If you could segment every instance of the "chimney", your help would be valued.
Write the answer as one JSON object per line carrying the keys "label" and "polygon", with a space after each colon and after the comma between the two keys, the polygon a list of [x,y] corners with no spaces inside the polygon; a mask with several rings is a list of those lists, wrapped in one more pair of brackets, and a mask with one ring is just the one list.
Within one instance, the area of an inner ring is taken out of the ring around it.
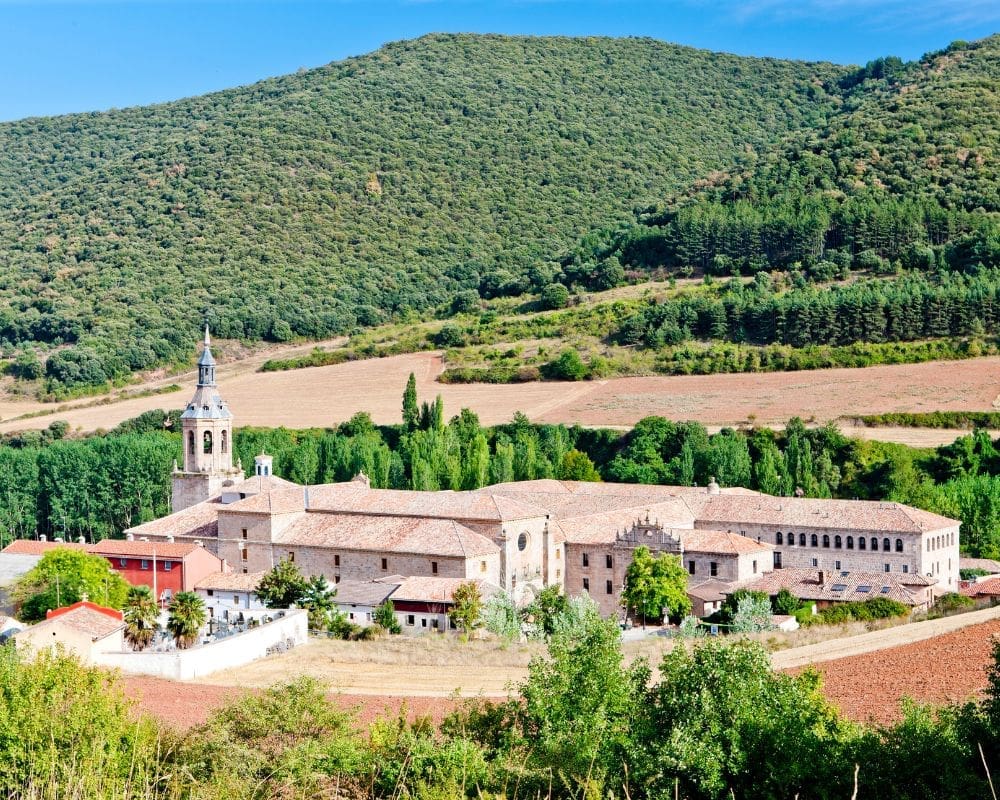
{"label": "chimney", "polygon": [[133,541],[134,539],[134,534],[130,533],[127,533],[125,537],[126,541]]}
{"label": "chimney", "polygon": [[61,537],[56,537],[55,539],[54,537],[54,542],[59,543],[63,543],[64,541],[65,540]]}
{"label": "chimney", "polygon": [[38,539],[41,542],[46,542],[47,540],[47,536],[45,535],[40,535]]}
{"label": "chimney", "polygon": [[173,543],[175,540],[173,535],[167,535],[165,538],[167,543]]}
{"label": "chimney", "polygon": [[84,536],[79,536],[76,541],[80,544],[85,544],[86,540]]}
{"label": "chimney", "polygon": [[197,547],[204,547],[203,541],[199,540],[195,540],[194,543]]}

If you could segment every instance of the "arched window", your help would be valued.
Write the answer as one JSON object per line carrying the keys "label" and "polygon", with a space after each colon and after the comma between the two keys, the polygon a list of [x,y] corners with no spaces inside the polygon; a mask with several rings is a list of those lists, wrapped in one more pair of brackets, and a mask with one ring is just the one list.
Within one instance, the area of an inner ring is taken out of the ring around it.
{"label": "arched window", "polygon": [[884,537],[883,542],[883,551],[888,552],[891,550],[891,544],[890,539]]}
{"label": "arched window", "polygon": [[858,546],[859,550],[866,550],[866,542],[867,542],[866,538],[862,536],[858,538]]}
{"label": "arched window", "polygon": [[205,431],[203,435],[203,451],[205,454],[209,454],[213,452],[213,439],[211,431]]}
{"label": "arched window", "polygon": [[783,536],[782,532],[778,531],[776,535],[776,544],[778,545],[782,545],[783,543]]}
{"label": "arched window", "polygon": [[871,537],[871,541],[870,542],[872,551],[877,551],[878,549],[878,539],[875,537]]}
{"label": "arched window", "polygon": [[898,554],[903,552],[903,543],[902,539],[897,538],[895,541],[895,550]]}
{"label": "arched window", "polygon": [[823,547],[825,548],[829,548],[830,546],[830,539],[829,535],[823,535],[822,540],[823,538]]}
{"label": "arched window", "polygon": [[228,433],[225,429],[221,433],[221,453],[226,454],[228,451]]}
{"label": "arched window", "polygon": [[804,533],[800,533],[799,536],[799,545],[804,547],[805,545],[806,547],[806,536]]}
{"label": "arched window", "polygon": [[854,550],[854,540],[853,536],[846,536],[846,549],[850,550]]}
{"label": "arched window", "polygon": [[839,534],[834,537],[834,549],[842,549],[842,538]]}
{"label": "arched window", "polygon": [[188,451],[190,455],[195,455],[195,435],[193,431],[189,431],[188,436]]}
{"label": "arched window", "polygon": [[810,539],[812,548],[813,547],[818,547],[818,537],[816,534],[812,534]]}

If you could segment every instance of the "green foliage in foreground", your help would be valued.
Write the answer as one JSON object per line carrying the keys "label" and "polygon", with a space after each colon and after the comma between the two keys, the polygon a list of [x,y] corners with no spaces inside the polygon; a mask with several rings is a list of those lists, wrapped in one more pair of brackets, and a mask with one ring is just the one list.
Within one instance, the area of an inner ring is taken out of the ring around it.
{"label": "green foliage in foreground", "polygon": [[845,722],[823,698],[816,673],[792,676],[771,671],[768,653],[757,643],[709,641],[674,648],[662,661],[655,679],[643,659],[625,665],[616,624],[590,613],[574,629],[554,632],[546,655],[532,660],[525,680],[506,701],[467,700],[436,729],[426,717],[378,719],[366,730],[332,703],[324,686],[307,677],[233,700],[192,730],[174,733],[129,710],[119,686],[107,674],[58,655],[45,654],[29,663],[9,645],[0,649],[0,791],[12,800],[47,798],[174,800],[185,796],[209,800],[287,797],[423,798],[542,797],[552,800],[597,797],[626,800],[699,800],[799,798],[803,800],[837,800],[851,796],[948,800],[989,795],[977,747],[982,746],[989,764],[1000,758],[1000,644],[983,701],[936,710],[906,703],[900,723],[866,727]]}

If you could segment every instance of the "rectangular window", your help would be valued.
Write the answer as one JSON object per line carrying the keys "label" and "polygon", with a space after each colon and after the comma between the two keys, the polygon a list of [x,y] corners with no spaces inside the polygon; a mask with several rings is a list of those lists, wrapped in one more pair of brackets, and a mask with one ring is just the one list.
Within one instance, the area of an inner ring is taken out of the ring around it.
{"label": "rectangular window", "polygon": [[757,560],[753,560],[752,565],[752,571],[755,575],[756,574],[758,570],[758,564]]}
{"label": "rectangular window", "polygon": [[248,560],[248,551],[246,548],[242,548],[241,551],[241,560],[246,561]]}
{"label": "rectangular window", "polygon": [[172,571],[173,566],[173,562],[171,561],[164,561],[163,564],[163,570],[166,571]]}
{"label": "rectangular window", "polygon": [[387,562],[387,558],[382,558],[381,561],[381,569],[385,572],[388,568]]}
{"label": "rectangular window", "polygon": [[613,556],[611,555],[606,555],[606,568],[608,569],[612,569],[613,567]]}
{"label": "rectangular window", "polygon": [[233,595],[233,604],[238,607],[240,604],[240,600],[239,595]]}
{"label": "rectangular window", "polygon": [[589,565],[589,554],[585,552],[583,553],[582,554],[582,566],[584,567],[588,567]]}
{"label": "rectangular window", "polygon": [[818,559],[816,558],[812,558],[811,562],[811,566],[814,567],[818,567]]}
{"label": "rectangular window", "polygon": [[450,619],[449,622],[449,626],[452,630],[456,630],[457,629],[457,625],[454,619]]}
{"label": "rectangular window", "polygon": [[480,564],[480,570],[483,574],[487,571],[487,562],[485,561],[481,561]]}
{"label": "rectangular window", "polygon": [[243,574],[247,574],[248,573],[248,569],[245,567],[243,567],[242,572]]}
{"label": "rectangular window", "polygon": [[589,578],[585,577],[583,579],[583,587],[584,591],[588,591],[589,592],[590,587],[589,582]]}
{"label": "rectangular window", "polygon": [[555,548],[555,558],[556,560],[560,560],[561,556],[561,552],[559,548]]}
{"label": "rectangular window", "polygon": [[431,564],[431,568],[432,574],[438,574],[438,562],[432,560]]}
{"label": "rectangular window", "polygon": [[909,573],[908,572],[908,565],[904,564],[902,568],[902,572],[905,574]]}
{"label": "rectangular window", "polygon": [[837,560],[839,561],[835,561],[835,569],[837,570],[841,570],[841,561]]}
{"label": "rectangular window", "polygon": [[560,569],[556,569],[556,574],[555,576],[558,581],[561,577],[561,571]]}
{"label": "rectangular window", "polygon": [[241,535],[242,533],[242,539],[246,540],[248,537],[248,529],[246,528],[242,528]]}
{"label": "rectangular window", "polygon": [[421,621],[421,626],[425,628],[427,627],[427,622],[426,618],[422,618]]}
{"label": "rectangular window", "polygon": [[611,580],[607,580],[609,581],[606,581],[606,594],[610,595],[613,594],[613,584]]}
{"label": "rectangular window", "polygon": [[410,614],[406,616],[406,625],[411,626],[415,625],[415,616],[411,614]]}
{"label": "rectangular window", "polygon": [[119,567],[124,569],[127,565],[127,559],[123,558],[119,558]]}
{"label": "rectangular window", "polygon": [[439,628],[439,619],[435,617],[431,622],[432,626],[435,630]]}
{"label": "rectangular window", "polygon": [[884,571],[886,572],[890,572],[890,564],[886,563],[885,565],[884,563]]}
{"label": "rectangular window", "polygon": [[289,551],[288,554],[288,558],[289,562],[294,563],[295,561],[295,552],[293,551]]}
{"label": "rectangular window", "polygon": [[696,571],[696,564],[694,560],[689,560],[688,565],[688,570],[689,574],[694,575]]}
{"label": "rectangular window", "polygon": [[718,573],[718,566],[717,562],[711,561],[709,567],[710,565],[710,576],[716,577]]}
{"label": "rectangular window", "polygon": [[340,555],[335,553],[334,558],[334,565],[339,567],[340,565]]}
{"label": "rectangular window", "polygon": [[214,590],[212,589],[208,589],[207,592],[207,596],[212,597],[214,596]]}
{"label": "rectangular window", "polygon": [[141,570],[145,570],[149,569],[149,561],[145,559],[141,559]]}

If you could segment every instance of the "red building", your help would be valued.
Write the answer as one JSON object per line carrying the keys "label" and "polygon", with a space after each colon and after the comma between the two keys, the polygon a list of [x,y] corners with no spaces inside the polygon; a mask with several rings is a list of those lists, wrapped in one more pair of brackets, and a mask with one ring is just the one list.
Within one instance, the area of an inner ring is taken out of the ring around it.
{"label": "red building", "polygon": [[61,547],[80,549],[107,559],[111,567],[131,585],[147,585],[161,601],[166,601],[179,591],[193,591],[197,583],[212,574],[229,571],[227,564],[200,545],[193,543],[153,542],[137,540],[114,540],[109,539],[93,544],[68,543],[55,541],[18,540],[12,543],[3,552],[40,555],[49,550]]}

